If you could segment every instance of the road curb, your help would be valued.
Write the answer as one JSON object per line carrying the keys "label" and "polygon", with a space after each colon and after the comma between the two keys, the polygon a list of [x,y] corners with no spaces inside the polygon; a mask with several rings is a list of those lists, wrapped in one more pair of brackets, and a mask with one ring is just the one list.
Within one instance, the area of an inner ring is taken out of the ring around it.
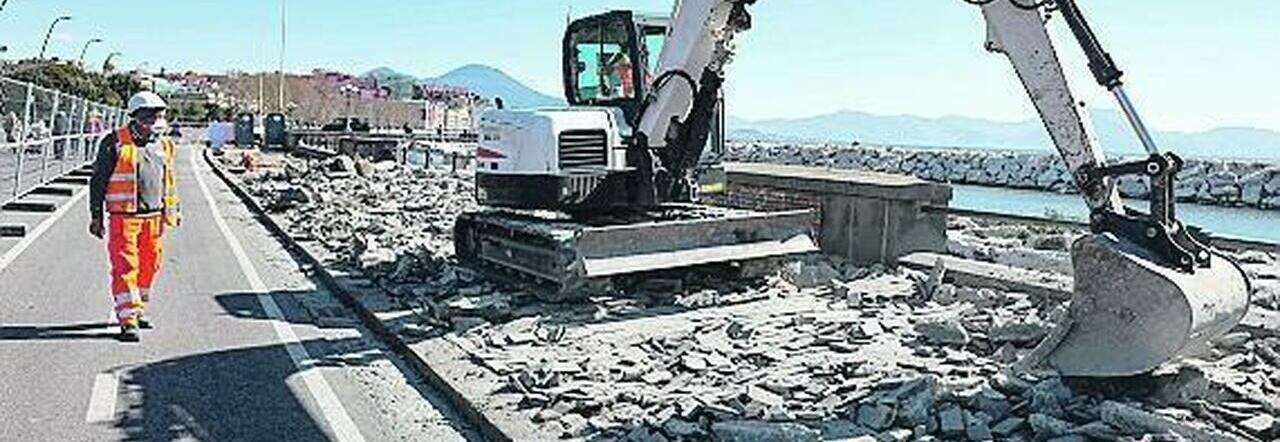
{"label": "road curb", "polygon": [[347,307],[356,313],[363,325],[369,329],[389,348],[410,364],[427,382],[431,387],[444,394],[450,405],[457,409],[470,425],[476,428],[486,440],[505,442],[515,440],[503,431],[474,404],[448,382],[379,319],[375,313],[367,308],[356,296],[352,287],[343,283],[316,257],[289,235],[287,231],[268,214],[255,198],[227,174],[210,154],[209,150],[202,149],[202,156],[214,172],[249,209],[253,215],[293,257],[312,269],[322,285],[331,292]]}

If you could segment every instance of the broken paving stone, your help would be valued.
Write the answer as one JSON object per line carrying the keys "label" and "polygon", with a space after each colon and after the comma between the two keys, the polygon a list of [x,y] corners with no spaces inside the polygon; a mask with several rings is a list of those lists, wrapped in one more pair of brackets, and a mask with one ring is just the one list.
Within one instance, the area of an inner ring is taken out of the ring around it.
{"label": "broken paving stone", "polygon": [[704,356],[700,354],[691,353],[683,356],[682,359],[682,365],[689,370],[698,372],[705,371],[708,367],[708,363]]}
{"label": "broken paving stone", "polygon": [[569,413],[560,418],[559,422],[564,429],[563,435],[570,437],[582,437],[587,435],[590,429],[588,420],[580,414],[574,413]]}
{"label": "broken paving stone", "polygon": [[885,404],[864,404],[858,407],[857,416],[857,422],[861,425],[876,430],[883,430],[889,428],[895,419],[894,408]]}
{"label": "broken paving stone", "polygon": [[1233,438],[1194,427],[1161,415],[1144,411],[1132,406],[1113,401],[1104,401],[1098,410],[1102,421],[1124,434],[1172,433],[1182,437],[1197,441],[1231,441]]}
{"label": "broken paving stone", "polygon": [[892,399],[897,402],[896,422],[905,427],[915,427],[921,425],[927,425],[932,422],[931,412],[934,405],[937,386],[937,379],[931,376],[925,376],[905,383],[892,393]]}
{"label": "broken paving stone", "polygon": [[1087,442],[1087,438],[1081,435],[1074,434],[1070,434],[1049,439],[1045,442]]}
{"label": "broken paving stone", "polygon": [[967,418],[965,433],[969,440],[975,442],[988,441],[993,439],[993,434],[986,419],[980,418],[971,415]]}
{"label": "broken paving stone", "polygon": [[892,442],[907,442],[913,435],[912,430],[898,428],[881,433],[878,437],[879,441]]}
{"label": "broken paving stone", "polygon": [[1033,386],[1031,390],[1031,406],[1033,412],[1059,417],[1063,416],[1063,406],[1069,402],[1073,396],[1071,390],[1058,378],[1054,377],[1040,381]]}
{"label": "broken paving stone", "polygon": [[538,423],[557,421],[561,419],[564,415],[559,411],[552,408],[546,408],[537,412],[532,418],[533,422]]}
{"label": "broken paving stone", "polygon": [[868,435],[864,435],[847,438],[833,439],[829,438],[824,435],[823,440],[838,442],[879,442],[882,440],[874,436]]}
{"label": "broken paving stone", "polygon": [[939,413],[939,430],[944,437],[955,437],[964,433],[966,429],[964,411],[960,407],[954,406],[950,406]]}
{"label": "broken paving stone", "polygon": [[391,264],[396,262],[396,256],[395,252],[389,249],[372,247],[360,254],[359,261],[362,269],[369,269]]}
{"label": "broken paving stone", "polygon": [[815,288],[830,285],[833,280],[838,280],[843,277],[828,263],[824,260],[818,259],[791,262],[785,265],[782,272],[783,278],[798,288]]}
{"label": "broken paving stone", "polygon": [[1034,317],[1019,318],[1011,320],[996,316],[996,322],[988,333],[989,339],[996,343],[1009,343],[1024,344],[1040,342],[1048,334],[1051,326]]}
{"label": "broken paving stone", "polygon": [[965,345],[969,343],[970,339],[969,333],[961,324],[958,318],[938,319],[930,318],[917,323],[914,328],[919,333],[929,342],[938,344],[951,345]]}
{"label": "broken paving stone", "polygon": [[1234,333],[1229,333],[1218,338],[1213,341],[1214,346],[1221,349],[1232,350],[1238,350],[1242,349],[1245,343],[1253,337],[1249,332],[1236,332]]}
{"label": "broken paving stone", "polygon": [[680,438],[692,438],[702,434],[703,430],[700,426],[694,423],[677,418],[669,418],[662,425],[664,432],[669,435]]}
{"label": "broken paving stone", "polygon": [[663,434],[655,432],[647,426],[642,425],[634,428],[625,435],[625,440],[629,442],[668,442],[668,440]]}
{"label": "broken paving stone", "polygon": [[675,376],[670,371],[658,369],[660,370],[654,370],[647,373],[642,376],[642,380],[649,384],[653,385],[664,384],[672,380]]}
{"label": "broken paving stone", "polygon": [[738,420],[713,423],[711,429],[717,440],[727,442],[819,442],[819,432],[799,424],[791,423],[776,423],[760,421],[749,421]]}
{"label": "broken paving stone", "polygon": [[991,385],[999,391],[1010,396],[1020,396],[1034,385],[1029,382],[1025,381],[1010,373],[1002,371],[994,375],[991,380]]}
{"label": "broken paving stone", "polygon": [[855,440],[859,437],[872,437],[871,440],[875,440],[873,436],[875,432],[867,428],[857,425],[854,421],[846,419],[835,419],[837,420],[826,421],[821,424],[821,436],[823,440]]}
{"label": "broken paving stone", "polygon": [[1026,423],[1025,419],[1017,417],[1009,417],[996,424],[991,430],[993,434],[997,436],[1006,437],[1011,435],[1022,427]]}
{"label": "broken paving stone", "polygon": [[1276,427],[1276,417],[1265,414],[1257,414],[1250,418],[1240,422],[1239,425],[1244,428],[1256,434],[1266,435],[1272,432]]}
{"label": "broken paving stone", "polygon": [[783,397],[757,385],[748,386],[744,394],[747,406],[765,410],[770,408],[784,405],[785,401]]}
{"label": "broken paving stone", "polygon": [[1100,421],[1096,421],[1088,424],[1082,425],[1072,430],[1072,433],[1081,435],[1098,440],[1115,440],[1120,436],[1116,430],[1105,423]]}
{"label": "broken paving stone", "polygon": [[1009,401],[1007,396],[988,385],[984,385],[970,400],[968,404],[969,408],[983,412],[996,419],[1003,418],[1012,406]]}
{"label": "broken paving stone", "polygon": [[1071,433],[1073,425],[1070,423],[1046,414],[1034,413],[1029,416],[1028,422],[1036,436],[1041,439],[1047,439],[1067,435]]}

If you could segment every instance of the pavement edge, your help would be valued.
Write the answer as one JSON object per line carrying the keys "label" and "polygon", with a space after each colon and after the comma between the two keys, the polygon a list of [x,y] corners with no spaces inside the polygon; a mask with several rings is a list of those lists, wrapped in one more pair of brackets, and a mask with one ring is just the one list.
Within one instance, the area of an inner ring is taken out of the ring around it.
{"label": "pavement edge", "polygon": [[339,282],[337,277],[318,259],[292,238],[263,208],[256,200],[223,170],[207,149],[202,149],[202,156],[213,171],[249,209],[255,219],[269,230],[272,236],[284,246],[286,250],[303,264],[312,268],[314,276],[348,308],[355,312],[365,327],[372,331],[384,344],[412,366],[427,382],[431,387],[442,393],[453,406],[488,440],[505,442],[515,440],[485,415],[477,405],[466,399],[465,395],[454,387],[424,359],[414,351],[391,330],[351,292],[348,286]]}

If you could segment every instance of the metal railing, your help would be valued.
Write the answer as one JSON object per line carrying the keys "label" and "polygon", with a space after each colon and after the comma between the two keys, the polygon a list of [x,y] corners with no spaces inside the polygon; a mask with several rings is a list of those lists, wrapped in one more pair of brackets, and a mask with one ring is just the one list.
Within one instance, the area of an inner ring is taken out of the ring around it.
{"label": "metal railing", "polygon": [[42,184],[54,176],[92,160],[101,136],[126,122],[125,110],[62,92],[0,76],[0,201],[15,198]]}

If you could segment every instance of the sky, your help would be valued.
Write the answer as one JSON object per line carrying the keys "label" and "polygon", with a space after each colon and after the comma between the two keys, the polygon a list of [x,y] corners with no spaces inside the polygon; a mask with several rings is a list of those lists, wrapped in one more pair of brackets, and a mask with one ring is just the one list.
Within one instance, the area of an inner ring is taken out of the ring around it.
{"label": "sky", "polygon": [[[761,0],[752,8],[755,28],[740,37],[738,57],[729,69],[727,93],[731,115],[749,119],[810,116],[844,110],[936,117],[954,115],[1009,121],[1032,119],[1035,114],[1005,58],[983,51],[985,28],[978,9],[959,0]],[[618,8],[669,13],[671,0],[286,0],[287,34],[285,69],[295,73],[323,67],[358,74],[383,65],[416,76],[437,76],[464,64],[479,63],[495,66],[541,92],[561,97],[560,44],[566,19]],[[1237,0],[1225,3],[1205,0],[1078,0],[1103,43],[1126,73],[1127,88],[1148,123],[1157,129],[1187,131],[1244,126],[1280,131],[1280,0]],[[213,72],[275,70],[280,52],[280,2],[275,0],[10,0],[0,15],[0,43],[10,47],[5,57],[34,57],[51,19],[66,13],[74,18],[57,26],[47,50],[52,57],[75,58],[88,38],[101,37],[107,42],[90,47],[87,62],[98,67],[110,51],[122,51],[115,64],[123,68],[197,70]],[[1109,96],[1091,81],[1079,50],[1060,19],[1053,22],[1057,44],[1080,98],[1097,107],[1114,108]]]}

